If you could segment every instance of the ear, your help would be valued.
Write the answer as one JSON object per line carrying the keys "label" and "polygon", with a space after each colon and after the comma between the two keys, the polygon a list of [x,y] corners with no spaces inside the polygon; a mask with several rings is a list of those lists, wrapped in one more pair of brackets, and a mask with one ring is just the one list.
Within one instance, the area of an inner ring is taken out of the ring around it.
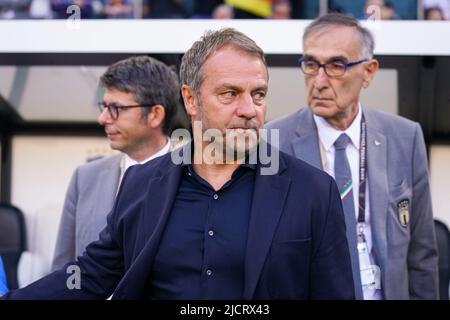
{"label": "ear", "polygon": [[198,114],[199,110],[199,109],[195,93],[190,87],[186,85],[182,85],[181,90],[181,92],[186,110],[187,114],[192,117],[194,117]]}
{"label": "ear", "polygon": [[364,88],[368,88],[371,83],[373,80],[375,75],[379,68],[379,62],[375,59],[371,59],[365,63],[365,68],[364,72],[363,85]]}
{"label": "ear", "polygon": [[163,106],[161,105],[154,105],[148,115],[147,120],[148,125],[152,128],[155,128],[162,127],[164,122],[165,116],[165,110]]}

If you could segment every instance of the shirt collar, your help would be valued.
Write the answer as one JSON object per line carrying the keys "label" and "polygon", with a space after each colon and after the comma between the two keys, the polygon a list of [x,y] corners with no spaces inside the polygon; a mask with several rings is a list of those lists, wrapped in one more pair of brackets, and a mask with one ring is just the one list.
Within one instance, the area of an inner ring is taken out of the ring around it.
{"label": "shirt collar", "polygon": [[163,155],[164,155],[170,151],[171,143],[170,139],[168,138],[167,137],[167,142],[165,146],[157,152],[146,159],[142,161],[138,162],[131,158],[126,154],[125,155],[125,171],[131,166],[138,164],[143,164],[147,162]]}
{"label": "shirt collar", "polygon": [[362,105],[358,104],[358,112],[354,120],[348,128],[344,131],[338,130],[333,127],[322,117],[317,116],[313,115],[318,131],[319,138],[323,145],[324,149],[328,152],[333,147],[334,143],[342,133],[346,133],[349,137],[353,145],[359,150],[360,146],[360,137],[361,129],[362,111],[361,106]]}

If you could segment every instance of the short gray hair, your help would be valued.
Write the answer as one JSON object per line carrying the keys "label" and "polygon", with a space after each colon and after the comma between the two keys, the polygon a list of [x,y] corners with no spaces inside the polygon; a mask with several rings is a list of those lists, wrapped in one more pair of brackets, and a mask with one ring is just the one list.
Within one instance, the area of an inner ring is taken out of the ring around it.
{"label": "short gray hair", "polygon": [[351,27],[355,28],[357,32],[360,37],[361,47],[360,58],[363,59],[364,58],[369,59],[373,57],[375,42],[372,33],[366,28],[361,25],[358,20],[352,17],[337,13],[330,13],[316,19],[306,27],[303,36],[303,44],[311,34],[323,29],[335,26],[344,26]]}
{"label": "short gray hair", "polygon": [[190,87],[198,97],[200,92],[200,87],[204,79],[204,76],[202,72],[202,66],[209,56],[216,51],[228,45],[232,46],[249,54],[250,55],[257,57],[267,66],[263,50],[251,39],[244,34],[232,28],[224,28],[217,31],[206,31],[199,41],[196,41],[188,51],[183,56],[180,68],[180,78],[182,83]]}

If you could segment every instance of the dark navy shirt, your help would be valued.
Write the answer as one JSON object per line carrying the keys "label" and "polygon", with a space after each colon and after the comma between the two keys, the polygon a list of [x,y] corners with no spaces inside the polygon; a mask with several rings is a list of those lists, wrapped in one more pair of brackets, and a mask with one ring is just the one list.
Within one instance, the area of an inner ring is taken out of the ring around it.
{"label": "dark navy shirt", "polygon": [[230,180],[222,186],[221,190],[215,191],[210,184],[195,173],[191,165],[183,165],[184,171],[171,213],[161,240],[152,270],[150,299],[242,299],[244,286],[244,266],[248,229],[255,178],[256,165],[243,164],[234,171]]}

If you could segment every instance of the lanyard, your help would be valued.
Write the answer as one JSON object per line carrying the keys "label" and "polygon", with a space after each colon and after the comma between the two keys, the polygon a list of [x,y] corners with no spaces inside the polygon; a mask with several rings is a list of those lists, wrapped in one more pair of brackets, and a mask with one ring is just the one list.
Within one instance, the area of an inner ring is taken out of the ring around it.
{"label": "lanyard", "polygon": [[360,149],[360,154],[359,177],[359,204],[358,219],[358,223],[365,223],[365,195],[366,187],[367,165],[367,139],[366,124],[364,114],[362,115],[361,124]]}

